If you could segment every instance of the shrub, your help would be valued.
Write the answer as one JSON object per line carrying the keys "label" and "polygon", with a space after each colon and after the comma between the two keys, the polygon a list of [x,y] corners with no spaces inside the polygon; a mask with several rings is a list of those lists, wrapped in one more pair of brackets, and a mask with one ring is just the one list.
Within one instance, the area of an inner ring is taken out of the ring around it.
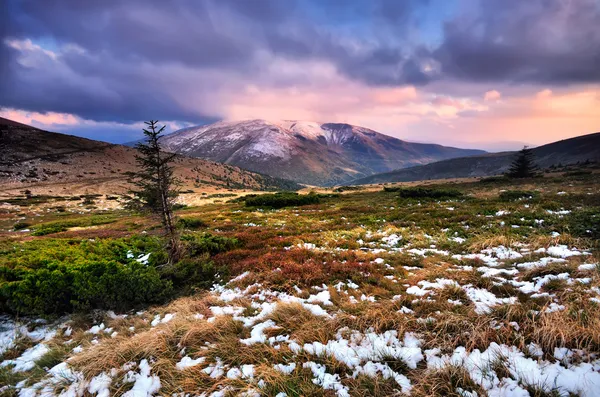
{"label": "shrub", "polygon": [[[156,260],[162,258],[159,240],[146,237],[128,239],[91,241],[87,240],[34,240],[15,246],[10,245],[0,252],[0,311],[28,315],[57,315],[75,310],[102,309],[127,310],[146,303],[160,303],[172,293],[172,282],[159,273]],[[137,255],[146,252],[152,252],[149,265],[141,264],[127,254],[131,251]]]}
{"label": "shrub", "polygon": [[234,197],[238,195],[234,193],[214,193],[216,194],[211,194],[204,197],[209,198],[221,198]]}
{"label": "shrub", "polygon": [[94,197],[92,196],[85,196],[82,203],[84,204],[82,205],[94,205],[95,203]]}
{"label": "shrub", "polygon": [[204,235],[198,236],[190,235],[182,236],[182,239],[186,244],[189,255],[193,257],[207,253],[213,255],[223,252],[225,252],[237,247],[239,243],[237,239],[205,233]]}
{"label": "shrub", "polygon": [[171,295],[171,282],[163,279],[156,268],[133,261],[126,265],[111,261],[99,263],[88,263],[78,269],[74,272],[72,285],[73,293],[73,305],[75,309],[86,310],[97,308],[110,308],[122,311],[148,303],[160,303],[167,297]]}
{"label": "shrub", "polygon": [[62,221],[51,222],[37,225],[31,235],[37,236],[41,236],[65,231],[72,227],[86,227],[102,225],[112,223],[116,221],[115,217],[103,215],[95,215],[87,217],[79,218]]}
{"label": "shrub", "polygon": [[10,281],[0,281],[0,307],[14,313],[32,315],[60,314],[77,310],[102,309],[127,310],[145,303],[158,303],[171,294],[171,281],[162,280],[156,269],[134,261],[124,264],[113,261],[103,262],[90,261],[74,266],[64,264],[54,265],[38,269],[12,269],[2,268],[1,279]]}
{"label": "shrub", "polygon": [[506,182],[508,180],[506,177],[502,176],[494,176],[490,177],[485,177],[480,179],[479,182],[479,183],[490,184]]}
{"label": "shrub", "polygon": [[210,260],[209,254],[203,254],[195,257],[188,257],[184,258],[172,266],[162,269],[161,274],[163,277],[169,279],[178,290],[185,293],[194,288],[210,288],[218,277],[228,275],[228,267],[224,266],[219,267],[215,266],[214,262]]}
{"label": "shrub", "polygon": [[36,227],[32,233],[32,235],[37,236],[42,236],[66,231],[69,228],[63,223],[56,222],[52,223],[42,224]]}
{"label": "shrub", "polygon": [[292,206],[298,206],[314,204],[318,204],[320,201],[320,196],[316,194],[301,195],[293,192],[280,192],[273,194],[266,194],[254,196],[246,196],[244,199],[246,206],[280,208]]}
{"label": "shrub", "polygon": [[408,187],[407,188],[395,187],[384,187],[384,191],[391,192],[398,192],[400,197],[405,198],[432,199],[441,199],[458,198],[463,196],[463,193],[455,189],[446,189],[432,188],[416,187],[412,188]]}
{"label": "shrub", "polygon": [[19,222],[15,224],[14,224],[13,228],[15,231],[20,230],[22,230],[30,227],[31,225],[31,224],[24,222]]}
{"label": "shrub", "polygon": [[576,170],[572,171],[566,172],[563,174],[563,176],[568,177],[580,177],[589,176],[593,174],[592,171],[588,170]]}
{"label": "shrub", "polygon": [[533,199],[537,199],[539,196],[537,192],[530,191],[512,190],[507,191],[502,191],[499,195],[500,200],[505,201],[529,200]]}
{"label": "shrub", "polygon": [[192,229],[196,229],[205,227],[207,226],[205,222],[200,219],[196,218],[179,218],[178,222],[178,226],[182,228]]}
{"label": "shrub", "polygon": [[573,236],[590,238],[599,241],[600,239],[600,208],[596,207],[582,210],[572,213],[569,218],[569,231]]}
{"label": "shrub", "polygon": [[[171,265],[164,265],[169,262],[162,239],[146,236],[109,240],[39,239],[17,244],[0,244],[0,312],[8,312],[23,315],[58,315],[69,312],[96,309],[109,309],[121,311],[138,308],[143,305],[161,303],[175,294],[187,292],[193,287],[208,287],[213,284],[216,278],[228,274],[228,270],[222,266],[216,267],[209,256],[237,247],[239,240],[210,234],[183,236],[187,251],[184,259]],[[148,263],[140,263],[135,259],[146,253],[151,253]]]}
{"label": "shrub", "polygon": [[334,191],[340,193],[347,191],[358,191],[363,189],[363,187],[361,186],[340,186],[336,188],[335,187]]}

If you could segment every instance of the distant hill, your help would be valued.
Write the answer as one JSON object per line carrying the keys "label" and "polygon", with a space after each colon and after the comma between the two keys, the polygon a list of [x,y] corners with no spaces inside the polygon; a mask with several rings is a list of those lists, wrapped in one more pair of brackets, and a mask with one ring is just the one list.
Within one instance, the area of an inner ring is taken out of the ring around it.
{"label": "distant hill", "polygon": [[324,186],[339,184],[375,173],[452,158],[485,153],[479,150],[461,149],[433,144],[425,144],[406,142],[362,127],[338,123],[321,123],[306,121],[281,121],[249,120],[237,122],[220,122],[210,125],[186,128],[165,136],[162,143],[167,150],[193,157],[203,158],[307,184]]}
{"label": "distant hill", "polygon": [[[23,189],[46,188],[58,184],[63,186],[54,188],[53,194],[67,193],[71,190],[110,193],[125,193],[129,187],[123,173],[137,169],[135,161],[136,150],[132,148],[58,133],[44,131],[36,128],[4,119],[0,119],[0,192],[13,191]],[[244,170],[234,166],[188,157],[180,155],[176,159],[176,176],[183,181],[184,188],[204,188],[270,190],[295,189],[299,188],[299,184]]]}
{"label": "distant hill", "polygon": [[[354,180],[349,184],[365,184],[414,181],[436,179],[479,177],[498,175],[505,173],[513,160],[516,152],[501,152],[446,160],[424,165],[377,174]],[[551,166],[560,164],[564,165],[587,161],[600,161],[600,132],[562,140],[532,149],[537,163],[541,168],[547,168]]]}

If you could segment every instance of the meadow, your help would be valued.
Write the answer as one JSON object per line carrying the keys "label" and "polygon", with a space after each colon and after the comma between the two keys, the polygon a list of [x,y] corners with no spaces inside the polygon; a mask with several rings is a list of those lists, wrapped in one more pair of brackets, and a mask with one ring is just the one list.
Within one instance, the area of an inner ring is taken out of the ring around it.
{"label": "meadow", "polygon": [[425,186],[380,185],[323,191],[318,194],[253,196],[177,210],[185,257],[174,266],[166,266],[160,239],[160,226],[155,220],[120,209],[100,209],[89,203],[65,209],[53,207],[51,198],[43,205],[26,198],[2,204],[0,222],[0,307],[7,315],[0,317],[0,396],[64,395],[187,396],[471,396],[597,396],[600,389],[600,190],[597,172],[574,170],[521,181],[493,178],[474,182],[430,183]]}

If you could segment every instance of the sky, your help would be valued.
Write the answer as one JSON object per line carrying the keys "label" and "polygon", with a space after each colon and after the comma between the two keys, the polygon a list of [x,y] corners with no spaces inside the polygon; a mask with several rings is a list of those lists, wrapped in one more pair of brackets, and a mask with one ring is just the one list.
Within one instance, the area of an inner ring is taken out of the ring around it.
{"label": "sky", "polygon": [[171,130],[223,120],[265,119],[270,120],[294,119],[327,122],[343,122],[366,127],[401,139],[498,151],[538,145],[600,130],[600,0],[150,0],[0,0],[0,116],[45,129],[119,143],[139,139],[144,120],[159,119]]}

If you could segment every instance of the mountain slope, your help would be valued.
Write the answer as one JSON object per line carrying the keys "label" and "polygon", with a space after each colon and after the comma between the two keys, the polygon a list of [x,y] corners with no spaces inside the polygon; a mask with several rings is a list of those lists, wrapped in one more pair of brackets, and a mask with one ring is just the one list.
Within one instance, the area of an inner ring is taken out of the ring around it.
{"label": "mountain slope", "polygon": [[[125,193],[129,187],[123,173],[137,169],[135,161],[136,150],[132,148],[68,135],[44,131],[7,120],[1,119],[0,127],[0,192],[16,191],[23,189],[47,188],[55,184],[64,185],[58,190],[54,189],[54,193],[71,193],[70,190],[96,192],[100,189],[102,193]],[[175,163],[176,176],[183,182],[184,188],[242,188],[256,190],[275,190],[300,187],[291,181],[284,181],[231,166],[200,159],[178,156]]]}
{"label": "mountain slope", "polygon": [[305,121],[281,121],[249,120],[238,122],[221,122],[205,126],[186,128],[164,137],[162,143],[167,150],[187,155],[235,165],[246,169],[314,185],[334,185],[379,172],[428,163],[444,159],[480,154],[484,151],[460,149],[431,144],[410,143],[361,127],[346,124],[309,122]]}
{"label": "mountain slope", "polygon": [[[497,175],[505,173],[513,160],[516,152],[504,152],[444,160],[433,163],[369,176],[352,181],[351,184],[367,184],[393,182],[402,182],[435,179],[478,177]],[[536,162],[542,169],[555,165],[561,164],[565,165],[588,160],[593,161],[600,161],[600,133],[593,133],[544,145],[533,149]]]}

